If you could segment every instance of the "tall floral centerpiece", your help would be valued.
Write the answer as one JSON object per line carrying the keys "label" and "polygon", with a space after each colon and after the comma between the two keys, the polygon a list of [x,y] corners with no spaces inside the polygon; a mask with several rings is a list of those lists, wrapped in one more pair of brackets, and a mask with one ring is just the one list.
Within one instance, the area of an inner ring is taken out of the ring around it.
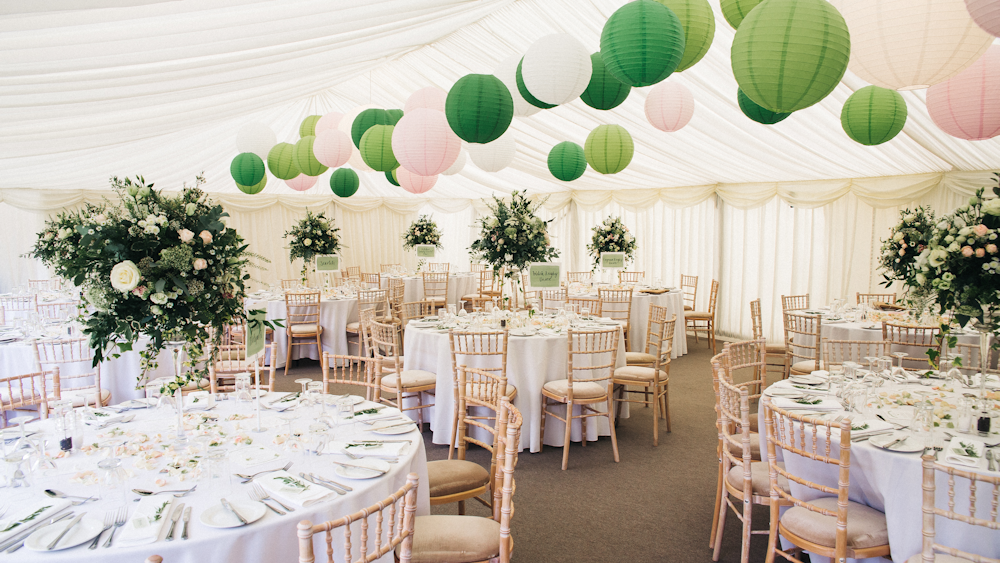
{"label": "tall floral centerpiece", "polygon": [[625,265],[634,260],[634,254],[637,247],[636,241],[620,217],[608,217],[599,225],[592,228],[592,236],[591,243],[587,245],[587,249],[593,259],[592,272],[600,265],[600,257],[603,252],[616,252],[625,253]]}
{"label": "tall floral centerpiece", "polygon": [[926,206],[920,206],[913,210],[905,209],[900,212],[900,222],[891,229],[889,238],[882,241],[881,254],[879,261],[879,266],[883,274],[883,285],[888,288],[895,282],[900,282],[908,289],[906,297],[916,316],[924,313],[933,297],[930,292],[916,284],[917,258],[929,245],[936,223],[933,210]]}
{"label": "tall floral centerpiece", "polygon": [[[441,240],[443,236],[436,223],[428,216],[424,215],[420,215],[409,227],[402,235],[404,249],[412,249],[418,245],[430,245],[438,248],[442,248]],[[418,270],[422,267],[424,260],[419,260]]]}
{"label": "tall floral centerpiece", "polygon": [[333,220],[326,218],[325,213],[314,214],[307,209],[306,217],[299,221],[288,231],[284,233],[284,238],[289,239],[289,258],[293,261],[297,258],[302,258],[303,262],[301,273],[303,283],[307,282],[308,269],[316,255],[336,254],[340,249],[339,228],[334,226]]}

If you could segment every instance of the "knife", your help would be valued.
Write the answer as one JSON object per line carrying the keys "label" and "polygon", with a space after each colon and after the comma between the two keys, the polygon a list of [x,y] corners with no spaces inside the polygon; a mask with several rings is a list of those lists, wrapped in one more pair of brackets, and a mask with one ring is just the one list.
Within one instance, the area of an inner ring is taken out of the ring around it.
{"label": "knife", "polygon": [[308,473],[311,477],[319,481],[327,483],[345,490],[349,492],[353,492],[353,488],[346,485],[341,484],[332,480],[318,475],[313,473]]}
{"label": "knife", "polygon": [[85,513],[80,513],[74,518],[52,542],[47,545],[46,549],[50,551],[54,549],[54,548],[63,537],[81,520]]}
{"label": "knife", "polygon": [[188,526],[191,514],[191,507],[187,507],[184,512],[183,517],[183,522],[182,537],[183,541],[188,539]]}
{"label": "knife", "polygon": [[312,483],[317,485],[328,489],[337,493],[341,495],[345,495],[347,491],[343,491],[331,485],[317,480],[307,474],[299,472],[300,477]]}
{"label": "knife", "polygon": [[365,466],[349,464],[335,461],[332,461],[332,463],[345,467],[360,469],[371,471],[376,473],[379,475],[384,475],[387,471],[377,469]]}
{"label": "knife", "polygon": [[406,420],[408,421],[404,422],[387,426],[373,428],[370,430],[376,432],[409,425],[414,425],[415,428],[415,422],[411,420]]}
{"label": "knife", "polygon": [[[34,532],[37,527],[44,525],[50,525],[74,516],[73,511],[59,516],[55,516],[50,520],[43,519],[35,523],[31,526],[15,534],[15,536],[9,539],[2,545],[0,545],[0,550],[7,550],[8,553],[12,553],[23,547],[25,539]],[[65,510],[71,507],[66,507]]]}
{"label": "knife", "polygon": [[165,538],[166,541],[173,541],[175,528],[184,508],[184,503],[180,503],[173,509],[171,519],[171,524],[167,534]]}
{"label": "knife", "polygon": [[241,521],[243,525],[247,525],[249,523],[242,515],[237,512],[225,498],[221,498],[221,502],[222,506],[234,515]]}

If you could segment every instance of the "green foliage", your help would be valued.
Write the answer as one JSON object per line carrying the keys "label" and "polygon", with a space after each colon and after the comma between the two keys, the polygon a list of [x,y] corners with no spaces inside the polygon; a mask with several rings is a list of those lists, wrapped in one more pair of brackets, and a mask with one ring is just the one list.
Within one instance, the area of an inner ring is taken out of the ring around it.
{"label": "green foliage", "polygon": [[626,264],[632,261],[638,244],[620,217],[608,217],[599,225],[592,228],[593,233],[591,243],[587,245],[587,249],[593,259],[593,270],[600,264],[600,254],[606,252],[620,252],[625,253]]}
{"label": "green foliage", "polygon": [[504,272],[504,276],[510,278],[533,262],[546,262],[559,256],[559,252],[550,246],[550,239],[547,233],[547,222],[534,215],[540,204],[533,205],[526,197],[526,192],[516,192],[511,193],[511,200],[509,204],[496,197],[487,205],[493,214],[479,219],[480,237],[471,244],[470,251],[474,256],[492,265],[495,273]]}
{"label": "green foliage", "polygon": [[409,227],[402,237],[404,241],[404,248],[411,249],[417,245],[432,245],[438,248],[442,248],[441,241],[442,235],[438,227],[435,222],[425,215],[421,215]]}

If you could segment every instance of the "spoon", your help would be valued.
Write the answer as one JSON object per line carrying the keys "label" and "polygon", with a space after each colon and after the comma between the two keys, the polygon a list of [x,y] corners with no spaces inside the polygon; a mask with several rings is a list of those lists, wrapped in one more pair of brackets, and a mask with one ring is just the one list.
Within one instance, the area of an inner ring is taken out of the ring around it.
{"label": "spoon", "polygon": [[89,497],[75,496],[71,495],[67,495],[59,491],[51,489],[46,489],[44,492],[46,495],[52,498],[69,499],[80,499],[80,502],[73,504],[82,504],[91,500],[95,500],[93,496]]}
{"label": "spoon", "polygon": [[188,494],[192,492],[197,488],[197,484],[190,489],[184,490],[171,490],[153,491],[142,489],[135,488],[131,491],[141,496],[150,496],[159,494],[174,493],[179,493],[174,495],[174,496],[179,498]]}

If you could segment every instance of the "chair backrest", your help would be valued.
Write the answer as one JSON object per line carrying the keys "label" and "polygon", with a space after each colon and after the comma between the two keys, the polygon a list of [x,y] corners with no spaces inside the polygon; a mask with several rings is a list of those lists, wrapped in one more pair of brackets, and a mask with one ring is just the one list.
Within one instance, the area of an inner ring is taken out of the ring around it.
{"label": "chair backrest", "polygon": [[754,340],[764,338],[762,316],[760,298],[750,301],[752,332],[752,337]]}
{"label": "chair backrest", "polygon": [[[949,357],[954,358],[961,358],[962,364],[961,371],[969,373],[980,373],[982,368],[980,359],[981,353],[979,344],[971,344],[958,342],[955,347],[951,348],[949,353]],[[993,349],[991,345],[995,342],[995,338],[991,335],[989,340],[990,350],[987,356],[988,360],[986,370],[986,374],[996,374],[1000,373],[998,366],[1000,362],[1000,350]]]}
{"label": "chair backrest", "polygon": [[402,266],[399,264],[380,264],[380,273],[390,273]]}
{"label": "chair backrest", "polygon": [[370,290],[362,290],[358,291],[358,306],[359,312],[368,309],[373,309],[377,318],[383,318],[387,316],[389,311],[389,290],[375,289]]}
{"label": "chair backrest", "polygon": [[0,403],[0,413],[34,405],[38,405],[40,418],[47,418],[48,412],[48,400],[50,396],[56,399],[61,399],[60,368],[56,366],[50,370],[18,375],[0,377],[0,389],[5,397]]}
{"label": "chair backrest", "polygon": [[[404,485],[388,497],[362,510],[335,520],[314,525],[308,520],[301,520],[296,528],[299,545],[299,562],[310,563],[315,561],[313,546],[313,536],[325,532],[327,563],[334,563],[332,546],[333,538],[332,531],[338,528],[344,528],[344,563],[359,562],[369,563],[391,553],[399,546],[398,562],[407,563],[411,561],[413,535],[417,505],[418,475],[410,472]],[[358,558],[354,559],[354,551],[352,526],[361,529],[356,540],[359,553]],[[374,531],[371,522],[374,518]]]}
{"label": "chair backrest", "polygon": [[431,272],[450,272],[450,263],[445,263],[428,263],[428,270]]}
{"label": "chair backrest", "polygon": [[290,331],[291,325],[309,325],[318,326],[320,319],[320,309],[321,293],[318,291],[309,291],[297,292],[290,291],[285,293],[284,297],[286,305],[286,330]]}
{"label": "chair backrest", "polygon": [[398,278],[389,278],[388,297],[390,306],[394,313],[398,313],[402,305],[405,298],[405,280]]}
{"label": "chair backrest", "polygon": [[633,297],[633,288],[623,289],[619,290],[613,289],[598,288],[598,293],[600,301],[601,316],[608,317],[623,322],[628,326],[630,323],[631,309]]}
{"label": "chair backrest", "polygon": [[38,313],[37,295],[32,294],[30,295],[6,296],[0,296],[0,307],[5,311],[5,317],[8,321],[17,318],[28,318],[31,313]]}
{"label": "chair backrest", "polygon": [[520,274],[521,287],[523,292],[524,300],[524,307],[528,308],[528,301],[534,299],[539,299],[539,291],[527,291],[529,284],[528,270],[523,270]]}
{"label": "chair backrest", "polygon": [[822,356],[826,366],[841,365],[849,361],[864,365],[864,357],[884,356],[888,354],[888,346],[886,342],[879,340],[875,341],[853,340],[837,340],[822,338]]}
{"label": "chair backrest", "polygon": [[567,272],[567,283],[590,283],[593,278],[593,272],[589,271],[584,271],[580,272]]}
{"label": "chair backrest", "polygon": [[[402,352],[399,335],[398,325],[391,323],[383,323],[374,318],[368,325],[370,332],[370,345],[376,360],[376,373],[402,373],[402,363],[400,359]],[[402,378],[397,377],[398,387],[402,385]]]}
{"label": "chair backrest", "polygon": [[372,289],[377,289],[381,287],[381,273],[361,273],[361,281],[374,287]]}
{"label": "chair backrest", "polygon": [[710,292],[710,295],[708,311],[710,315],[714,320],[718,298],[719,286],[719,282],[716,280],[712,280]]}
{"label": "chair backrest", "polygon": [[496,290],[497,278],[494,274],[493,270],[484,268],[477,271],[478,279],[477,291],[479,296],[481,297],[495,291]]}
{"label": "chair backrest", "polygon": [[669,321],[666,316],[669,312],[667,308],[658,306],[651,303],[649,306],[649,314],[647,323],[646,340],[644,352],[656,356],[661,356],[666,352],[669,356],[672,352],[674,326],[669,323],[676,323],[676,314]]}
{"label": "chair backrest", "polygon": [[513,496],[515,488],[514,473],[520,448],[520,439],[523,422],[521,413],[509,401],[505,395],[501,400],[500,413],[497,418],[497,424],[496,469],[492,486],[493,496],[493,519],[500,523],[500,535],[498,563],[509,563],[511,558],[512,542],[510,535],[510,524],[514,511]]}
{"label": "chair backrest", "polygon": [[34,280],[28,279],[28,288],[39,291],[60,291],[63,285],[61,279],[56,279]]}
{"label": "chair backrest", "polygon": [[[459,365],[455,381],[455,386],[459,417],[458,422],[458,431],[456,443],[457,459],[465,460],[469,445],[480,446],[491,453],[490,476],[496,472],[496,446],[498,435],[496,423],[500,420],[496,415],[500,412],[501,400],[506,398],[506,377],[496,372]],[[486,417],[481,411],[475,416],[470,416],[469,408],[486,409],[493,412]],[[481,434],[473,434],[477,428],[490,435],[488,440],[478,438]]]}
{"label": "chair backrest", "polygon": [[241,342],[218,345],[212,349],[212,360],[209,364],[209,389],[212,394],[235,390],[235,375],[239,373],[250,372],[247,361],[246,346]]}
{"label": "chair backrest", "polygon": [[591,331],[568,331],[568,377],[569,381],[568,394],[569,401],[573,401],[573,382],[592,382],[607,386],[609,394],[612,390],[612,378],[616,363],[619,340],[622,330],[618,327]]}
{"label": "chair backrest", "polygon": [[941,344],[937,338],[941,329],[937,326],[913,326],[891,323],[883,321],[882,326],[883,339],[886,343],[888,353],[897,352],[907,352],[908,356],[903,359],[904,365],[913,368],[928,367],[928,360],[926,354],[926,349],[932,349],[940,352]]}
{"label": "chair backrest", "polygon": [[339,355],[324,352],[322,360],[322,377],[324,393],[330,393],[330,385],[335,384],[355,386],[363,389],[366,400],[378,402],[378,387],[375,381],[375,359],[357,356]]}
{"label": "chair backrest", "polygon": [[766,376],[766,339],[757,339],[748,341],[730,342],[725,344],[724,348],[727,352],[725,368],[727,372],[726,380],[732,384],[745,385],[747,390],[750,394],[749,401],[756,401],[760,396],[763,389],[767,387]]}
{"label": "chair backrest", "polygon": [[360,278],[361,273],[360,266],[346,266],[341,269],[346,272],[347,277]]}
{"label": "chair backrest", "polygon": [[359,309],[359,329],[360,347],[368,357],[372,357],[373,353],[371,339],[372,331],[371,324],[377,317],[377,310],[374,308]]}
{"label": "chair backrest", "polygon": [[896,304],[896,293],[862,293],[858,292],[856,297],[858,305],[864,304],[871,305],[877,303]]}
{"label": "chair backrest", "polygon": [[619,270],[619,279],[620,283],[637,283],[643,280],[645,275],[645,271],[629,271]]}
{"label": "chair backrest", "polygon": [[444,302],[447,300],[449,277],[448,271],[432,271],[423,273],[423,284],[424,300]]}
{"label": "chair backrest", "polygon": [[454,330],[449,332],[449,342],[451,350],[452,366],[453,370],[456,375],[460,367],[471,367],[506,377],[508,338],[508,330],[504,330],[479,332]]}
{"label": "chair backrest", "polygon": [[722,452],[723,475],[728,475],[731,467],[742,467],[744,499],[751,499],[753,490],[751,469],[752,461],[751,440],[760,439],[755,435],[751,437],[750,410],[750,392],[748,388],[754,385],[754,381],[736,384],[721,379],[718,383],[719,395],[719,436],[722,447]]}
{"label": "chair backrest", "polygon": [[434,314],[433,303],[426,301],[403,302],[400,309],[400,317],[404,328],[410,320],[425,318]]}
{"label": "chair backrest", "polygon": [[[100,388],[100,364],[92,367],[94,355],[93,351],[89,346],[89,338],[73,338],[56,340],[33,340],[32,345],[36,366],[40,369],[49,369],[53,367],[77,364],[77,368],[69,370],[64,370],[60,377],[60,390],[64,391]],[[100,400],[99,392],[96,399]]]}
{"label": "chair backrest", "polygon": [[[975,561],[979,563],[1000,563],[1000,559],[992,558],[941,544],[936,541],[936,525],[935,520],[938,516],[962,522],[972,526],[980,526],[996,531],[1000,530],[997,512],[997,500],[1000,496],[1000,476],[990,475],[960,469],[935,462],[934,455],[925,455],[922,459],[923,472],[922,499],[922,562],[934,562],[936,553],[943,553],[962,560]],[[937,494],[937,478],[940,473],[942,477],[947,474],[946,485],[948,504],[947,508],[936,506],[936,498],[946,498]],[[977,500],[985,500],[991,503],[990,518],[983,518],[986,511],[981,508],[977,511]],[[956,510],[956,499],[968,498],[967,511]],[[964,482],[956,487],[956,478],[969,481],[967,486]]]}
{"label": "chair backrest", "polygon": [[800,361],[809,360],[814,362],[813,370],[819,370],[822,357],[821,343],[822,317],[818,315],[811,315],[790,310],[784,312],[785,346],[788,365],[792,365]]}
{"label": "chair backrest", "polygon": [[296,279],[283,279],[279,281],[283,291],[287,291],[292,290],[298,287],[302,280]]}
{"label": "chair backrest", "polygon": [[567,299],[567,291],[564,287],[560,289],[546,290],[538,292],[540,295],[542,312],[550,313],[554,313],[563,308]]}
{"label": "chair backrest", "polygon": [[475,273],[480,272],[484,270],[489,269],[490,266],[486,264],[477,262],[470,265],[470,271]]}
{"label": "chair backrest", "polygon": [[809,294],[804,294],[802,295],[782,295],[781,298],[783,312],[788,311],[803,310],[809,308],[810,298]]}
{"label": "chair backrest", "polygon": [[78,310],[80,301],[66,301],[68,302],[48,303],[42,303],[37,306],[38,313],[42,319],[47,320],[65,321],[78,315]]}
{"label": "chair backrest", "polygon": [[683,297],[684,305],[694,308],[696,304],[696,300],[698,281],[698,276],[691,276],[681,274],[681,288],[684,295]]}
{"label": "chair backrest", "polygon": [[588,309],[591,315],[602,316],[603,312],[602,302],[599,298],[587,297],[569,297],[565,300],[564,309],[569,308],[575,313],[579,313],[584,309]]}

